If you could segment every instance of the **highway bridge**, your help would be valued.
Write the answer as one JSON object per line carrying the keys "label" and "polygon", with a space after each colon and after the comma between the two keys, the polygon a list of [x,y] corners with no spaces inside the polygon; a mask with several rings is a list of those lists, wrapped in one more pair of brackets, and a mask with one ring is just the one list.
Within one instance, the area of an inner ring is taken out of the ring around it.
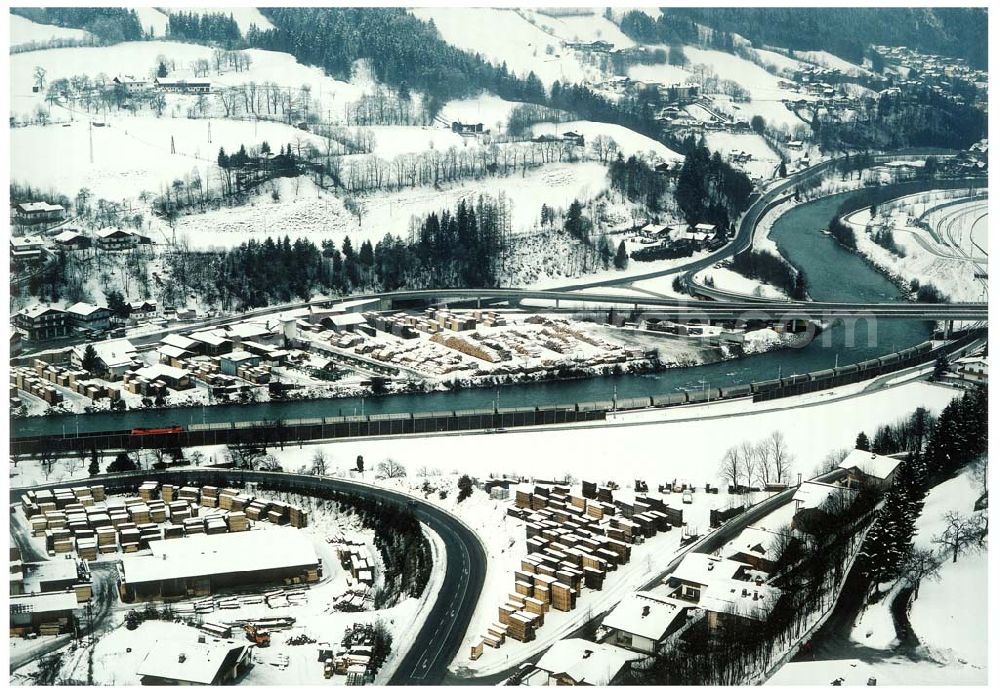
{"label": "highway bridge", "polygon": [[[409,508],[417,518],[441,537],[446,551],[441,588],[413,642],[394,644],[394,648],[407,649],[388,685],[439,685],[446,675],[448,666],[457,653],[476,608],[486,575],[487,557],[483,544],[475,532],[455,516],[419,498],[356,481],[279,472],[202,469],[141,471],[90,477],[88,483],[103,484],[108,493],[132,493],[145,479],[180,485],[207,485],[242,488],[250,482],[263,489],[327,498],[336,493],[349,494],[379,502]],[[11,488],[10,503],[15,505],[27,490],[71,488],[78,480],[27,488]],[[443,571],[439,565],[433,571]]]}

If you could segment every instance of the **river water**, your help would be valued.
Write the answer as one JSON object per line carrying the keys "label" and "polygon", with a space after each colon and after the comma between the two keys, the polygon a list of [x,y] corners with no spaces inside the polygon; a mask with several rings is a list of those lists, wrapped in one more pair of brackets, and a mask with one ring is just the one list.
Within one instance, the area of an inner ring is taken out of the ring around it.
{"label": "river water", "polygon": [[[501,407],[539,406],[611,400],[615,391],[619,399],[666,394],[678,391],[727,386],[821,370],[866,360],[926,341],[932,328],[928,321],[883,320],[872,326],[860,320],[852,331],[841,324],[833,325],[805,347],[755,355],[735,360],[648,374],[502,386],[499,394]],[[310,418],[362,414],[370,414],[492,408],[498,391],[485,388],[449,392],[364,398],[282,402],[156,410],[30,418],[11,420],[13,436],[25,436],[126,429],[141,426]],[[848,192],[796,206],[777,219],[770,234],[783,254],[805,272],[810,297],[817,301],[873,303],[903,301],[895,285],[857,256],[844,250],[822,231]]]}

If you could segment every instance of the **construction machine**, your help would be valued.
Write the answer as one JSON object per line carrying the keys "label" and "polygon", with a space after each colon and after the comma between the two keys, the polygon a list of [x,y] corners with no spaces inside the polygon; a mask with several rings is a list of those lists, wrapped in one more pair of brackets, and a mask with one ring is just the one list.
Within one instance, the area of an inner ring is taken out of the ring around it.
{"label": "construction machine", "polygon": [[257,629],[256,625],[249,623],[244,626],[244,628],[247,638],[257,646],[261,648],[270,646],[270,634]]}

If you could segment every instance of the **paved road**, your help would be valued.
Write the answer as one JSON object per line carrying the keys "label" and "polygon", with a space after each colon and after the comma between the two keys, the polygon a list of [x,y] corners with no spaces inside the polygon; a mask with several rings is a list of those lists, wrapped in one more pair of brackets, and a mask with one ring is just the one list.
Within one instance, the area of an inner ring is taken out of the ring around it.
{"label": "paved road", "polygon": [[[478,536],[458,518],[423,500],[397,492],[350,480],[272,472],[196,469],[185,470],[145,471],[98,476],[88,479],[93,483],[103,483],[110,491],[114,484],[138,484],[147,479],[180,482],[211,483],[221,486],[242,486],[248,482],[279,485],[288,490],[308,495],[321,490],[355,494],[373,500],[407,507],[443,539],[446,550],[445,574],[439,594],[412,644],[397,644],[398,648],[409,648],[389,683],[393,685],[439,685],[446,675],[448,666],[460,646],[477,605],[485,577],[487,562],[485,550]],[[114,576],[110,573],[97,582],[100,588],[95,588],[96,622],[106,624],[114,603],[114,597],[104,589],[114,585]],[[70,488],[79,481],[39,485],[31,489]],[[27,488],[10,489],[10,503],[16,503]]]}

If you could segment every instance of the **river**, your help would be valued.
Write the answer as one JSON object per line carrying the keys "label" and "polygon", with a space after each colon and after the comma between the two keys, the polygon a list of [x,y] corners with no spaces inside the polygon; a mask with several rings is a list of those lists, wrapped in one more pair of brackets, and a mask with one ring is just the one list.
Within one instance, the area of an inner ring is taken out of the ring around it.
{"label": "river", "polygon": [[[846,328],[836,324],[807,346],[694,367],[672,369],[654,374],[621,376],[503,386],[499,394],[501,407],[523,407],[612,400],[614,391],[620,399],[732,385],[831,368],[838,362],[843,365],[866,360],[928,340],[931,324],[925,321],[880,320],[870,342],[867,323],[859,322],[851,340],[845,340]],[[326,400],[299,401],[135,411],[16,419],[11,422],[13,436],[120,430],[141,426],[307,418],[361,414],[371,414],[492,408],[497,390],[487,388],[435,393]],[[844,198],[853,193],[844,193],[796,206],[777,219],[770,233],[784,255],[805,272],[810,297],[817,301],[876,303],[903,300],[896,286],[859,257],[846,251],[822,231]]]}

